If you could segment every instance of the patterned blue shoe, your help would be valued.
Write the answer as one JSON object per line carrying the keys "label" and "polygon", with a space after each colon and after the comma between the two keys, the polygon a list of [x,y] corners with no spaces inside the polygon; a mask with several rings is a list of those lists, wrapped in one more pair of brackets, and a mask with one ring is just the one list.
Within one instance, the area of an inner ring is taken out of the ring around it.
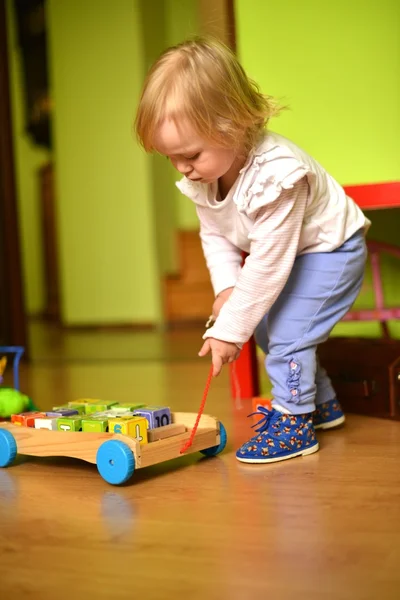
{"label": "patterned blue shoe", "polygon": [[339,402],[335,399],[324,403],[317,406],[315,411],[313,414],[314,429],[325,429],[323,430],[334,428],[339,426],[345,422],[345,416]]}
{"label": "patterned blue shoe", "polygon": [[242,446],[236,453],[236,457],[239,461],[247,463],[262,463],[282,461],[298,456],[311,454],[318,451],[319,445],[316,439],[313,423],[313,413],[298,415],[284,414],[274,409],[270,410],[260,406],[256,414],[262,418],[253,427],[259,426],[256,430],[257,434]]}

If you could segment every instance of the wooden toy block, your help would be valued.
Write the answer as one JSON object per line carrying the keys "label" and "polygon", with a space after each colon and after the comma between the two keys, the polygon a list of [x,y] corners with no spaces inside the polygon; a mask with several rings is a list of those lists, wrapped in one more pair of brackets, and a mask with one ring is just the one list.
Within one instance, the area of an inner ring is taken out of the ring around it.
{"label": "wooden toy block", "polygon": [[82,432],[104,432],[108,431],[108,419],[100,417],[98,418],[86,418],[82,419]]}
{"label": "wooden toy block", "polygon": [[155,428],[156,429],[149,429],[147,433],[148,433],[148,439],[149,443],[164,439],[175,436],[186,432],[186,428],[183,424],[173,423],[172,424]]}
{"label": "wooden toy block", "polygon": [[82,414],[86,414],[87,410],[88,402],[84,401],[74,401],[72,402],[68,402],[68,407],[71,408],[75,409],[79,411],[80,409],[81,413]]}
{"label": "wooden toy block", "polygon": [[142,403],[118,403],[112,408],[115,410],[120,410],[124,409],[126,411],[132,412],[135,410],[145,407],[146,405]]}
{"label": "wooden toy block", "polygon": [[57,406],[52,408],[53,411],[66,410],[75,410],[77,414],[85,414],[85,405],[77,404],[77,405],[73,407],[69,407],[68,405],[61,406]]}
{"label": "wooden toy block", "polygon": [[117,403],[113,402],[100,402],[98,403],[89,403],[86,408],[86,412],[87,414],[91,414],[95,413],[102,412],[109,410]]}
{"label": "wooden toy block", "polygon": [[109,432],[112,433],[126,435],[135,439],[141,444],[148,444],[148,438],[147,432],[148,426],[148,422],[146,418],[137,416],[126,419],[123,418],[109,419]]}
{"label": "wooden toy block", "polygon": [[11,422],[17,425],[28,427],[34,427],[34,422],[35,418],[44,417],[47,415],[41,412],[27,412],[25,413],[16,414],[11,416]]}
{"label": "wooden toy block", "polygon": [[48,429],[53,431],[57,430],[57,418],[45,417],[41,417],[39,418],[35,418],[34,421],[34,428],[37,429]]}
{"label": "wooden toy block", "polygon": [[60,431],[70,432],[74,431],[81,431],[82,427],[82,416],[73,416],[71,417],[62,417],[57,419],[57,429]]}
{"label": "wooden toy block", "polygon": [[60,417],[64,416],[66,417],[70,416],[77,415],[79,414],[77,410],[76,409],[68,408],[61,408],[59,409],[46,412],[46,416],[53,417]]}
{"label": "wooden toy block", "polygon": [[153,428],[169,425],[171,422],[171,412],[169,407],[153,407],[149,406],[135,411],[135,415],[139,415],[146,418],[148,422],[149,429],[155,429]]}
{"label": "wooden toy block", "polygon": [[130,418],[134,416],[134,412],[132,411],[128,411],[124,410],[120,411],[117,409],[112,409],[100,412],[94,414],[94,416],[98,417],[115,418]]}

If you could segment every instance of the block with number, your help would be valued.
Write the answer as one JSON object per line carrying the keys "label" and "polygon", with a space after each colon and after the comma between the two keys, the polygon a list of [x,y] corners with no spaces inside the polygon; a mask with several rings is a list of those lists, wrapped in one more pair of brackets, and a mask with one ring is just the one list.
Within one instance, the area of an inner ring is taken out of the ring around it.
{"label": "block with number", "polygon": [[58,430],[67,432],[72,431],[80,431],[82,428],[82,416],[73,416],[71,417],[61,417],[57,419],[57,428]]}
{"label": "block with number", "polygon": [[149,406],[142,409],[136,410],[134,411],[135,415],[142,416],[146,418],[148,422],[148,428],[152,429],[163,426],[169,425],[171,422],[171,413],[169,407],[149,407]]}
{"label": "block with number", "polygon": [[40,429],[57,430],[57,418],[45,417],[34,418],[34,425],[35,429]]}
{"label": "block with number", "polygon": [[118,433],[126,435],[130,437],[134,438],[142,444],[148,444],[148,437],[147,433],[148,423],[146,419],[140,416],[136,416],[128,419],[118,418],[109,420],[109,433]]}
{"label": "block with number", "polygon": [[87,417],[82,420],[82,432],[106,432],[108,429],[108,419],[103,417],[95,418],[91,418]]}
{"label": "block with number", "polygon": [[25,413],[16,414],[11,416],[11,422],[15,424],[15,425],[19,425],[27,427],[34,427],[34,422],[35,418],[44,417],[47,415],[41,412],[27,412]]}

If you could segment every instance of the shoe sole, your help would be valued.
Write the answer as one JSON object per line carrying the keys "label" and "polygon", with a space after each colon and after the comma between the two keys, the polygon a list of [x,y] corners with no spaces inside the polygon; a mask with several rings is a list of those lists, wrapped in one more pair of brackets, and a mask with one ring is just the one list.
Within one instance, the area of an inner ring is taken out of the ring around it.
{"label": "shoe sole", "polygon": [[281,457],[269,458],[258,458],[253,459],[249,458],[241,458],[236,456],[237,460],[244,463],[259,464],[270,463],[282,461],[294,458],[300,456],[304,456],[312,454],[319,450],[319,444],[317,443],[313,445],[313,446],[292,454]]}
{"label": "shoe sole", "polygon": [[345,422],[345,416],[342,416],[338,418],[329,422],[323,423],[316,425],[314,425],[314,429],[320,429],[325,430],[334,428],[339,426]]}

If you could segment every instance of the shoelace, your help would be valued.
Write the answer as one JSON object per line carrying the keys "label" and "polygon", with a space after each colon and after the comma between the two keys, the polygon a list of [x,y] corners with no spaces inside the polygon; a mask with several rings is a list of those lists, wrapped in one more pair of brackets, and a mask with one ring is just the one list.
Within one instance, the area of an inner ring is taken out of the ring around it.
{"label": "shoelace", "polygon": [[275,410],[276,409],[269,410],[265,407],[259,406],[257,411],[247,416],[250,417],[256,415],[260,415],[263,417],[259,421],[252,426],[252,428],[259,426],[255,431],[257,433],[262,433],[267,430],[270,424],[277,421],[282,414]]}

